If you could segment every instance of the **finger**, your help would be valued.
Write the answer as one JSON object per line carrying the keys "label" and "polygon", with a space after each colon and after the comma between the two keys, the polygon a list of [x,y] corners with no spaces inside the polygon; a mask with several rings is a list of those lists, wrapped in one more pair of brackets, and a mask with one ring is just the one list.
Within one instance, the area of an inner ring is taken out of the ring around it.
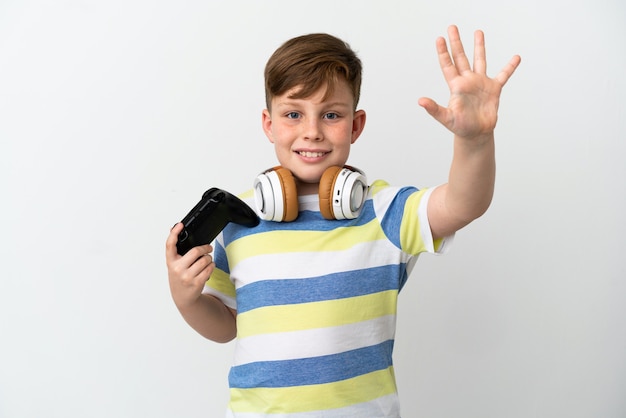
{"label": "finger", "polygon": [[213,266],[214,262],[212,256],[209,254],[204,254],[194,261],[190,267],[189,266],[189,271],[192,276],[194,281],[205,281],[208,279],[208,275],[205,274],[207,270]]}
{"label": "finger", "polygon": [[209,279],[215,268],[215,263],[211,260],[197,275],[195,279],[203,286],[204,286]]}
{"label": "finger", "polygon": [[184,258],[187,258],[189,265],[193,265],[194,261],[199,259],[204,256],[209,254],[213,251],[213,247],[209,244],[205,244],[200,246],[194,247],[187,252],[184,256]]}
{"label": "finger", "polygon": [[190,277],[195,286],[202,287],[209,279],[215,268],[215,262],[210,254],[205,254],[197,259],[189,268]]}
{"label": "finger", "polygon": [[177,250],[176,245],[178,241],[178,237],[184,226],[181,222],[178,222],[171,230],[169,235],[166,241],[166,258],[172,258],[177,254]]}
{"label": "finger", "polygon": [[436,41],[436,45],[440,67],[443,73],[446,82],[450,83],[450,81],[459,75],[457,68],[455,66],[449,53],[446,41],[443,37],[439,37]]}
{"label": "finger", "polygon": [[448,37],[449,37],[451,53],[456,67],[458,72],[461,73],[468,71],[471,71],[469,61],[465,53],[460,37],[458,29],[455,25],[451,25],[448,29]]}
{"label": "finger", "polygon": [[449,122],[449,118],[448,109],[438,104],[432,99],[423,97],[418,100],[418,104],[424,108],[433,118],[442,124],[447,127]]}
{"label": "finger", "polygon": [[429,98],[423,97],[418,100],[418,104],[424,108],[429,114],[432,112],[436,111],[437,109],[438,104],[433,100]]}
{"label": "finger", "polygon": [[474,35],[474,61],[473,66],[474,72],[481,74],[486,74],[487,67],[486,60],[486,54],[484,38],[484,34],[481,30],[477,30]]}
{"label": "finger", "polygon": [[503,87],[512,75],[515,71],[521,62],[521,58],[519,55],[515,55],[507,64],[495,78]]}

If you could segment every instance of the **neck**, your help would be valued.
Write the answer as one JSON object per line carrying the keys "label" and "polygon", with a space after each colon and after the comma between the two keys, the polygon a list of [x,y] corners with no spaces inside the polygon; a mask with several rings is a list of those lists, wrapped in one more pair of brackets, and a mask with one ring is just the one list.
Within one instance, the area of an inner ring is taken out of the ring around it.
{"label": "neck", "polygon": [[319,187],[319,183],[305,183],[298,180],[297,179],[297,184],[298,196],[311,195],[318,194]]}

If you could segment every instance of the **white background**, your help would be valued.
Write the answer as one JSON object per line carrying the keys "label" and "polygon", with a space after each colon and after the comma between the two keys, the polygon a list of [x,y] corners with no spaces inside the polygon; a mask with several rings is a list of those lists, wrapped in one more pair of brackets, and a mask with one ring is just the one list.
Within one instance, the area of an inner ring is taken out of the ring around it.
{"label": "white background", "polygon": [[185,324],[170,299],[164,260],[164,241],[171,228],[212,185],[238,193],[250,187],[257,173],[275,164],[273,149],[260,129],[263,100],[263,67],[272,51],[291,36],[322,31],[341,36],[359,53],[365,68],[361,107],[368,112],[368,124],[349,161],[367,172],[370,179],[383,178],[397,185],[432,186],[446,181],[451,155],[451,136],[416,104],[419,97],[428,96],[445,103],[449,95],[438,66],[434,43],[451,22],[458,25],[471,55],[472,31],[480,27],[486,33],[489,74],[493,77],[514,53],[522,55],[522,64],[504,89],[496,133],[498,170],[495,200],[487,214],[458,234],[452,252],[444,257],[423,256],[401,295],[395,362],[404,417],[617,418],[626,416],[626,291],[625,232],[626,129],[625,122],[626,8],[621,0],[538,1],[320,1],[310,2],[258,1],[25,1],[0,1],[0,186],[2,226],[0,294],[0,417],[221,417],[227,401],[227,374],[234,347],[205,341]]}

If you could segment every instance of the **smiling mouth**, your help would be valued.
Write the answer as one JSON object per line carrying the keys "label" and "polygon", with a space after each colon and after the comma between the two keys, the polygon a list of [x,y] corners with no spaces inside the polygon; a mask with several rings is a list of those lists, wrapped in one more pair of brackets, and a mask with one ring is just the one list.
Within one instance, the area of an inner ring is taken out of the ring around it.
{"label": "smiling mouth", "polygon": [[327,153],[325,152],[319,152],[301,151],[296,152],[301,156],[309,158],[315,158],[324,156]]}

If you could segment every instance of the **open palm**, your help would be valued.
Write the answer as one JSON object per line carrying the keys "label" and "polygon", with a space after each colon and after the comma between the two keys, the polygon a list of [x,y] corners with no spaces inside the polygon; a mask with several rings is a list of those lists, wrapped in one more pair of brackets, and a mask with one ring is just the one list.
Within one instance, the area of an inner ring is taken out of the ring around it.
{"label": "open palm", "polygon": [[447,108],[440,105],[430,98],[420,98],[419,103],[432,116],[457,136],[465,138],[473,138],[491,134],[496,126],[500,94],[502,89],[521,61],[519,56],[514,56],[495,78],[489,78],[486,74],[486,57],[483,31],[476,31],[474,35],[474,57],[473,69],[466,55],[456,26],[451,26],[447,29],[450,42],[450,53],[445,39],[441,37],[437,39],[436,44],[439,61],[444,77],[450,89],[450,99]]}

